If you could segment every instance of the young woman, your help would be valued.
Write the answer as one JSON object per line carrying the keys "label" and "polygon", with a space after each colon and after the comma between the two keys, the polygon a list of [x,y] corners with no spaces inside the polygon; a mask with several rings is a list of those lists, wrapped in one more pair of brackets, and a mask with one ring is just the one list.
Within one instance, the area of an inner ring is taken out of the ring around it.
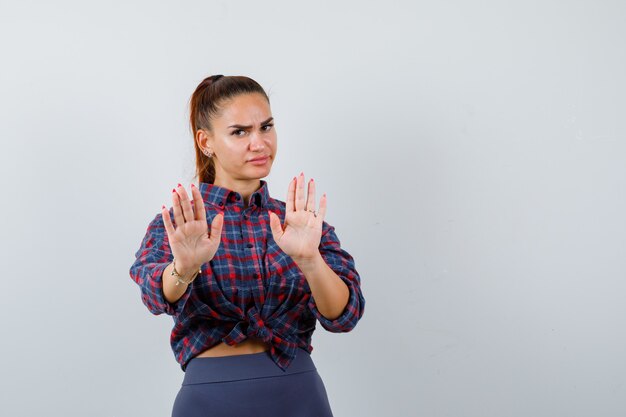
{"label": "young woman", "polygon": [[181,184],[172,190],[172,208],[163,207],[149,225],[130,271],[131,278],[140,286],[142,300],[151,313],[172,315],[174,322],[170,340],[175,357],[185,374],[172,411],[172,417],[219,416],[326,417],[332,414],[324,384],[313,363],[311,340],[317,321],[329,332],[350,332],[362,317],[365,304],[353,258],[341,246],[333,226],[325,222],[326,196],[322,195],[316,212],[316,187],[312,178],[306,185],[303,172],[289,183],[286,201],[271,198],[266,178],[277,155],[277,138],[268,96],[260,85],[249,77],[215,75],[202,80],[190,99],[190,122],[196,153],[196,174],[200,185],[191,184],[191,196]]}

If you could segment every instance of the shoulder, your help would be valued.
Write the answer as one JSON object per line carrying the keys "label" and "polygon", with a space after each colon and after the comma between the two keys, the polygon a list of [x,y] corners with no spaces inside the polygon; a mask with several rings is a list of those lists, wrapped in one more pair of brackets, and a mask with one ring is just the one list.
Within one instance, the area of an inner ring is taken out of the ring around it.
{"label": "shoulder", "polygon": [[167,235],[162,213],[158,212],[153,216],[149,222],[146,230],[145,239],[153,240],[151,239],[162,240],[167,239]]}
{"label": "shoulder", "polygon": [[281,200],[270,197],[267,199],[266,210],[271,211],[278,215],[282,217],[284,214],[286,210],[286,202],[285,202]]}
{"label": "shoulder", "polygon": [[148,230],[156,230],[160,229],[165,227],[164,226],[163,217],[161,212],[158,212],[152,217],[148,225]]}

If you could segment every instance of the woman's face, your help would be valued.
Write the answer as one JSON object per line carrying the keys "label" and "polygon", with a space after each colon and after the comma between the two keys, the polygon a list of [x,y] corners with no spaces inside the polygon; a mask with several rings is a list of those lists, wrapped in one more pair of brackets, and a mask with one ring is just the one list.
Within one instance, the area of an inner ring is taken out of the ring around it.
{"label": "woman's face", "polygon": [[213,132],[206,132],[206,140],[202,134],[198,139],[201,147],[212,151],[216,172],[215,185],[232,186],[239,181],[256,180],[268,176],[277,150],[277,139],[270,107],[265,97],[258,93],[246,93],[235,96],[223,104],[221,114],[212,120]]}

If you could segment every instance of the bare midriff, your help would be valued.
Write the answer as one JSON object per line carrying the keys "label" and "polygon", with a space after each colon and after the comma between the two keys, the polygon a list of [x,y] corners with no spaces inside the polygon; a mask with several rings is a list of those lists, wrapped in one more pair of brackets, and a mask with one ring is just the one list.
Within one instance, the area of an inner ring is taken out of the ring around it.
{"label": "bare midriff", "polygon": [[215,357],[236,355],[257,353],[270,350],[271,345],[268,343],[256,338],[248,338],[235,346],[231,346],[223,342],[212,347],[198,354],[197,357]]}

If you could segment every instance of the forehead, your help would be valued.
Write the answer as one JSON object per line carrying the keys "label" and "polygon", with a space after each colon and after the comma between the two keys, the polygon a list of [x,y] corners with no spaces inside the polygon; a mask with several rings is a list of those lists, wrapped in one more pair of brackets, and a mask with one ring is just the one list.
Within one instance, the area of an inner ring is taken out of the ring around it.
{"label": "forehead", "polygon": [[214,122],[228,124],[245,124],[258,123],[271,117],[271,111],[269,103],[264,96],[258,93],[247,93],[234,96],[223,104],[221,114],[219,118]]}

